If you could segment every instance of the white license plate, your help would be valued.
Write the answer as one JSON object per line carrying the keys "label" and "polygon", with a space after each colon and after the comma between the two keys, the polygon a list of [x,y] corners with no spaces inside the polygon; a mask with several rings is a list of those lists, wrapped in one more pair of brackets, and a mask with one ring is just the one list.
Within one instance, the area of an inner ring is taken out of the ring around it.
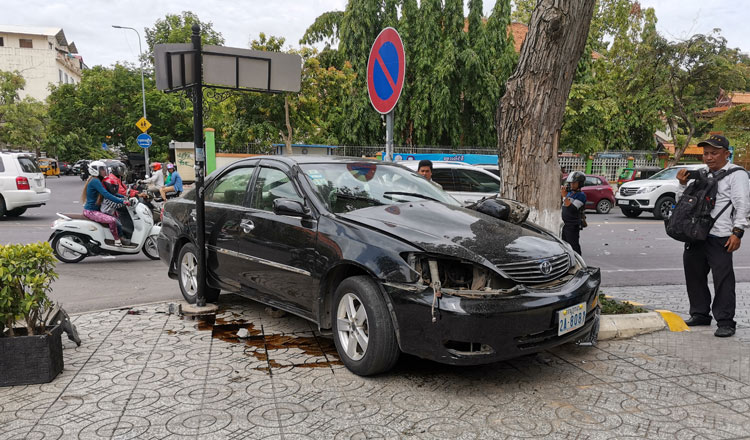
{"label": "white license plate", "polygon": [[581,303],[562,310],[557,311],[558,323],[558,336],[568,333],[583,326],[585,322],[586,312],[586,303]]}
{"label": "white license plate", "polygon": [[619,200],[618,203],[620,205],[628,205],[630,204],[628,200]]}

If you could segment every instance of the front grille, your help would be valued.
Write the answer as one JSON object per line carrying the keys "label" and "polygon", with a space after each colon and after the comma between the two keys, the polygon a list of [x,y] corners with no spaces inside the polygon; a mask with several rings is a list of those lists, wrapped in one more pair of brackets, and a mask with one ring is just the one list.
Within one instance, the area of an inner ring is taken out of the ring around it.
{"label": "front grille", "polygon": [[567,273],[570,267],[570,259],[567,253],[547,258],[538,259],[502,264],[496,264],[496,266],[515,282],[526,284],[540,284],[549,282],[557,279]]}
{"label": "front grille", "polygon": [[633,195],[637,192],[639,188],[635,187],[621,187],[620,190],[620,195],[625,196],[629,196]]}

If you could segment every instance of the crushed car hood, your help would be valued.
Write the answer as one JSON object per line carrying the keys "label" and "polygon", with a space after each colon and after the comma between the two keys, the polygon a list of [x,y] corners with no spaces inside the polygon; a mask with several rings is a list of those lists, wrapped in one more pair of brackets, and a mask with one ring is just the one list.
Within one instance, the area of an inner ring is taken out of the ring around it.
{"label": "crushed car hood", "polygon": [[503,264],[522,260],[546,258],[566,253],[565,249],[560,243],[550,236],[467,209],[430,201],[424,201],[366,208],[338,215],[343,218],[371,227],[411,243],[427,252],[446,255],[478,262],[487,260],[493,264]]}

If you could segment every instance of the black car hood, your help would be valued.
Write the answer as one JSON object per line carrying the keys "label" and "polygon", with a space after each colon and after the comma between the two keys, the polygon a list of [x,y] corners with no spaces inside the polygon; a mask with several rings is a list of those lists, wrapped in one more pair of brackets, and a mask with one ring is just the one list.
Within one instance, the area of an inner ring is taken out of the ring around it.
{"label": "black car hood", "polygon": [[545,258],[566,253],[565,249],[560,243],[550,236],[467,209],[430,201],[424,201],[366,208],[338,215],[344,218],[379,230],[411,243],[427,252],[452,256],[478,262],[488,261],[494,264],[502,264],[524,260]]}

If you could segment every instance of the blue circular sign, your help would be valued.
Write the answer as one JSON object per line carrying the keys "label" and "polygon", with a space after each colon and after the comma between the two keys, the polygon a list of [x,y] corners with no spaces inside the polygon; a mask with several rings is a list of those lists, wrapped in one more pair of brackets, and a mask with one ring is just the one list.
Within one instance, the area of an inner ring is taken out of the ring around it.
{"label": "blue circular sign", "polygon": [[148,148],[152,145],[153,141],[150,135],[146,134],[147,133],[143,133],[137,136],[137,144],[142,148]]}

